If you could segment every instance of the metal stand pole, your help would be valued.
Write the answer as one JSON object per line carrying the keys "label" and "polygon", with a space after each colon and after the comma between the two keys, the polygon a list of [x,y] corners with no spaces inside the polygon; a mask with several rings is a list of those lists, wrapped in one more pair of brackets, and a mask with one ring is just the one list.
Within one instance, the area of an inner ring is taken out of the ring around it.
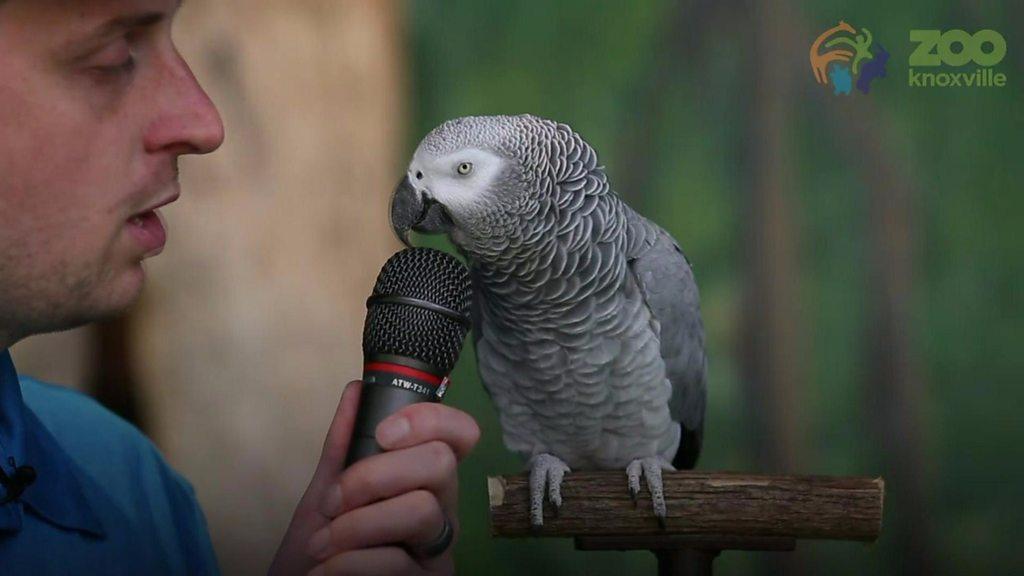
{"label": "metal stand pole", "polygon": [[687,549],[675,550],[652,550],[658,560],[658,576],[711,576],[713,571],[713,562],[720,552],[719,550],[696,549]]}

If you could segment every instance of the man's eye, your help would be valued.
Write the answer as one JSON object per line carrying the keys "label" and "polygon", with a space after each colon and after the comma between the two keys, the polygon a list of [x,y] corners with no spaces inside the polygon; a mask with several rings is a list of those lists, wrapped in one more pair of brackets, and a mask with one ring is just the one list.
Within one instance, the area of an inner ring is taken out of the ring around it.
{"label": "man's eye", "polygon": [[127,59],[120,63],[113,65],[97,67],[105,73],[121,75],[131,74],[135,70],[136,64],[134,57],[130,56]]}
{"label": "man's eye", "polygon": [[136,64],[136,59],[130,46],[126,40],[122,40],[99,52],[93,60],[94,64],[91,68],[104,75],[117,76],[119,77],[129,75],[135,70]]}

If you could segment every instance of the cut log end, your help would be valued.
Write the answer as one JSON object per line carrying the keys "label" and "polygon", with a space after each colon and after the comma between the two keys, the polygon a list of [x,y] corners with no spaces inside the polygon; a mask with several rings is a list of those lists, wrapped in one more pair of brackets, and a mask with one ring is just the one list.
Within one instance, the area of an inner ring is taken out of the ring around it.
{"label": "cut log end", "polygon": [[505,480],[501,477],[487,477],[489,501],[490,509],[500,507],[504,504],[505,496]]}

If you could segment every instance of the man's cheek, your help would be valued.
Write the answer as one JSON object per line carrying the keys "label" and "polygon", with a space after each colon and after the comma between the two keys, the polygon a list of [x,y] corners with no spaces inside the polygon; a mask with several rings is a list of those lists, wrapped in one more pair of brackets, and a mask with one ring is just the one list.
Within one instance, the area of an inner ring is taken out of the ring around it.
{"label": "man's cheek", "polygon": [[35,261],[43,269],[35,271],[42,277],[50,276],[63,279],[62,283],[79,284],[110,274],[108,270],[115,267],[115,236],[117,232],[112,222],[99,220],[95,215],[78,209],[65,211],[53,214],[46,220],[46,228],[41,230],[31,243],[38,257]]}

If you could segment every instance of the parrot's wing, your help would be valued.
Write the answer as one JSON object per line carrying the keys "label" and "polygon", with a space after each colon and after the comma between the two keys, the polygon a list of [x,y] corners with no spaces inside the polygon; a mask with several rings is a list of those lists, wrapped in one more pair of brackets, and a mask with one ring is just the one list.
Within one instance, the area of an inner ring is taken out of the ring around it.
{"label": "parrot's wing", "polygon": [[706,400],[706,361],[703,326],[700,314],[698,289],[690,266],[679,246],[669,234],[656,225],[630,210],[629,225],[630,238],[628,264],[652,317],[652,327],[659,335],[661,356],[665,363],[667,376],[671,384],[670,413],[673,419],[681,424],[681,441],[672,465],[682,469],[692,468],[700,452]]}

